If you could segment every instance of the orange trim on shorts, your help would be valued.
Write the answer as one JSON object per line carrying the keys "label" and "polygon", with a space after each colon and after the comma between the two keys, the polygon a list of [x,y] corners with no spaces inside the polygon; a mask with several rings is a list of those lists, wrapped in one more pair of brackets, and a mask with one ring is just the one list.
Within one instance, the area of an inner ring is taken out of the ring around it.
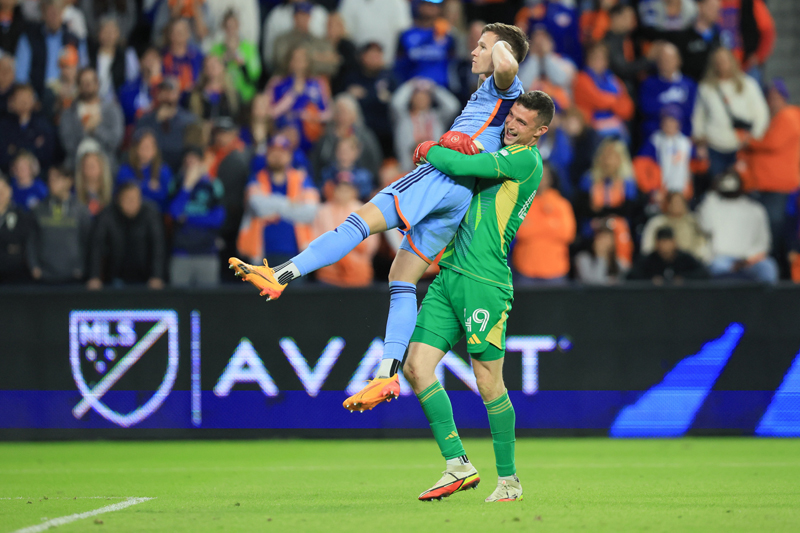
{"label": "orange trim on shorts", "polygon": [[432,264],[430,260],[417,248],[408,234],[405,235],[405,236],[407,240],[413,251],[429,265],[431,265]]}
{"label": "orange trim on shorts", "polygon": [[498,99],[496,105],[493,110],[486,122],[482,126],[475,134],[471,136],[471,139],[476,139],[489,125],[495,117],[502,103],[502,99]]}
{"label": "orange trim on shorts", "polygon": [[405,227],[400,229],[405,232],[409,231],[411,228],[410,224],[404,216],[400,208],[398,196],[394,195],[394,200],[397,212]]}

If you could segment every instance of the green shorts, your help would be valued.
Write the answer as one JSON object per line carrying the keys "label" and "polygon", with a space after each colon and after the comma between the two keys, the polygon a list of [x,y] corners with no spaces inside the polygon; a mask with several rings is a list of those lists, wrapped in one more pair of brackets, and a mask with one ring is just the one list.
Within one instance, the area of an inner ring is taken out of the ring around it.
{"label": "green shorts", "polygon": [[448,352],[462,337],[467,337],[467,350],[472,358],[483,361],[493,361],[505,356],[506,321],[513,301],[513,291],[481,283],[447,268],[443,268],[431,285],[421,305],[411,342],[419,342]]}

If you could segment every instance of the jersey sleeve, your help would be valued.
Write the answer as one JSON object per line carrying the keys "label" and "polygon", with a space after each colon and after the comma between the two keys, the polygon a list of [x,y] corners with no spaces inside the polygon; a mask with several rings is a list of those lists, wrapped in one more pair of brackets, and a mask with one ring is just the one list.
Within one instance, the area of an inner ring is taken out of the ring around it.
{"label": "jersey sleeve", "polygon": [[498,152],[490,153],[485,152],[477,155],[467,155],[438,146],[431,147],[426,158],[436,169],[451,177],[472,177],[486,179],[509,179],[515,181],[523,181],[541,170],[541,163],[534,153],[526,147],[517,145],[504,148]]}
{"label": "jersey sleeve", "polygon": [[522,83],[517,75],[515,78],[510,87],[503,91],[502,91],[496,86],[493,75],[484,82],[481,88],[489,93],[492,97],[500,99],[516,99],[524,92]]}

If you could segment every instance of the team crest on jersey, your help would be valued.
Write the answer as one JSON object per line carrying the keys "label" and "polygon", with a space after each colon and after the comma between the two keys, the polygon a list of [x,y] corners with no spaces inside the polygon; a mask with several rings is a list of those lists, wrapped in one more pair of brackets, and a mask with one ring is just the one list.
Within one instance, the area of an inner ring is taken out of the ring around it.
{"label": "team crest on jersey", "polygon": [[499,151],[499,154],[503,156],[508,156],[509,154],[509,152],[505,149],[503,149]]}

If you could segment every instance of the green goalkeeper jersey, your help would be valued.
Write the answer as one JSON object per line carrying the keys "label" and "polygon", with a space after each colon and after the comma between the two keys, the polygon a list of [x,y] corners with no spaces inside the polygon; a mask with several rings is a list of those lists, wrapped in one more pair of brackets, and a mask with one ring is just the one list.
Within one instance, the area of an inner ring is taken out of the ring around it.
{"label": "green goalkeeper jersey", "polygon": [[542,158],[536,146],[511,145],[493,153],[486,153],[470,156],[438,146],[431,147],[426,157],[427,161],[443,173],[455,179],[473,177],[478,178],[471,204],[452,241],[445,249],[439,264],[482,283],[513,289],[512,276],[507,260],[509,247],[528,211],[542,177]]}

